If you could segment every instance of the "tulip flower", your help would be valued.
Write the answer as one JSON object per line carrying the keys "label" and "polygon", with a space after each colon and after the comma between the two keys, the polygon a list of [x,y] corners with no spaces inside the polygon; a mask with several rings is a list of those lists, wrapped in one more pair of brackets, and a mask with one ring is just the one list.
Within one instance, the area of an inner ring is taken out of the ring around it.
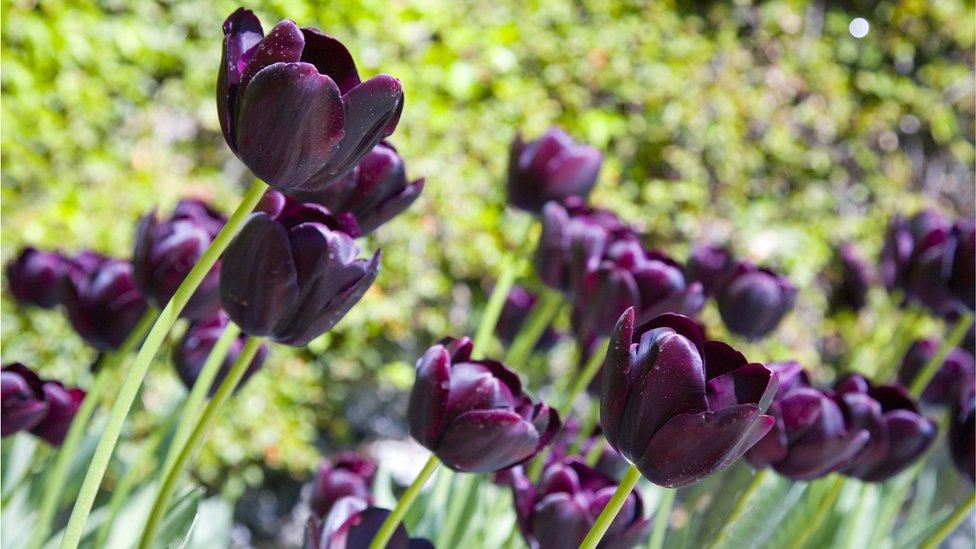
{"label": "tulip flower", "polygon": [[774,417],[764,414],[777,390],[777,375],[760,364],[750,363],[738,352],[725,343],[705,340],[701,326],[692,319],[676,314],[662,315],[635,328],[636,311],[631,307],[621,316],[612,335],[604,367],[601,400],[601,425],[609,443],[653,483],[672,488],[690,485],[729,466],[765,435],[773,425]]}
{"label": "tulip flower", "polygon": [[[193,322],[185,332],[180,342],[173,350],[173,363],[179,377],[187,389],[191,390],[200,374],[209,355],[229,322],[227,314],[221,313],[210,318]],[[247,337],[243,333],[232,342],[224,359],[208,391],[209,396],[213,396],[237,359],[244,347]],[[262,368],[268,352],[267,347],[262,345],[246,370],[238,385],[237,390],[252,376]]]}
{"label": "tulip flower", "polygon": [[[137,230],[132,260],[136,285],[146,298],[159,308],[164,308],[224,224],[225,218],[200,200],[183,200],[178,203],[169,219],[160,220],[154,210],[141,217]],[[216,314],[220,307],[219,294],[219,262],[206,276],[180,315],[192,320],[205,318]]]}
{"label": "tulip flower", "polygon": [[17,257],[7,264],[6,273],[10,292],[16,301],[23,306],[34,306],[47,309],[54,307],[62,302],[62,283],[67,271],[69,259],[59,253],[38,250],[32,247],[25,247]]}
{"label": "tulip flower", "polygon": [[350,170],[378,143],[396,129],[403,105],[403,92],[397,79],[382,74],[362,83],[350,53],[338,39],[313,28],[300,28],[292,21],[282,20],[265,36],[259,20],[250,10],[239,8],[223,23],[224,40],[221,64],[218,72],[217,95],[218,116],[226,142],[239,159],[258,177],[274,187],[287,191],[313,191],[323,189]]}
{"label": "tulip flower", "polygon": [[901,386],[893,385],[873,386],[861,375],[853,374],[839,380],[835,387],[837,398],[845,416],[855,428],[867,430],[870,434],[870,441],[851,461],[844,469],[845,474],[865,481],[880,482],[892,477],[907,468],[925,452],[935,439],[937,430],[935,422],[920,415],[916,404]]}
{"label": "tulip flower", "polygon": [[378,275],[380,255],[379,251],[369,260],[358,258],[359,250],[352,236],[344,232],[356,224],[346,216],[335,216],[320,205],[299,203],[277,192],[270,191],[225,251],[220,278],[221,302],[229,317],[249,335],[266,336],[279,343],[301,347],[330,329],[356,304]]}
{"label": "tulip flower", "polygon": [[862,427],[853,425],[843,414],[841,409],[831,396],[810,386],[808,376],[801,366],[794,361],[772,363],[767,366],[779,375],[780,386],[768,412],[776,420],[770,432],[746,454],[747,461],[755,468],[771,467],[780,474],[795,480],[809,480],[824,476],[844,466],[868,444],[869,432]]}
{"label": "tulip flower", "polygon": [[560,425],[557,412],[541,402],[533,402],[523,393],[519,376],[496,360],[471,360],[472,342],[467,337],[460,339],[447,338],[429,349],[416,363],[417,375],[409,400],[408,422],[411,435],[451,469],[463,472],[494,472],[525,461],[535,455],[553,439]]}
{"label": "tulip flower", "polygon": [[686,278],[691,281],[700,283],[706,296],[715,296],[724,284],[735,272],[737,263],[731,253],[727,248],[709,245],[702,245],[693,249],[686,264],[685,270]]}
{"label": "tulip flower", "polygon": [[961,220],[949,228],[939,226],[930,230],[921,240],[916,241],[912,260],[909,266],[906,294],[909,300],[918,301],[939,315],[952,317],[973,308],[976,297],[973,286],[976,282],[976,266],[974,266],[973,239],[974,224],[972,219]]}
{"label": "tulip flower", "polygon": [[[521,286],[513,285],[507,296],[495,328],[496,335],[507,345],[512,343],[518,335],[526,319],[538,300],[537,296]],[[546,328],[536,345],[536,350],[544,351],[550,349],[558,340],[561,335],[550,326]]]}
{"label": "tulip flower", "polygon": [[[602,474],[575,458],[552,463],[545,469],[537,486],[533,486],[521,472],[516,473],[512,483],[518,526],[529,547],[536,549],[570,549],[578,547],[617,488],[617,481]],[[635,546],[645,538],[650,528],[650,520],[644,516],[643,500],[636,490],[631,492],[604,536],[600,547],[626,549]]]}
{"label": "tulip flower", "polygon": [[420,195],[424,186],[424,178],[409,182],[406,176],[405,163],[391,144],[383,142],[374,147],[355,168],[324,189],[316,191],[290,193],[293,197],[304,202],[318,203],[335,213],[349,213],[355,218],[361,235],[365,236],[407,209]]}
{"label": "tulip flower", "polygon": [[576,144],[570,136],[558,127],[551,127],[541,138],[525,143],[519,133],[511,144],[507,183],[509,204],[537,215],[548,201],[560,202],[570,197],[586,198],[594,186],[602,163],[602,154],[593,147]]}
{"label": "tulip flower", "polygon": [[48,404],[48,411],[41,421],[31,428],[30,432],[54,446],[60,446],[63,442],[72,421],[86,395],[86,391],[76,388],[66,389],[60,382],[45,380],[42,386],[45,400]]}
{"label": "tulip flower", "polygon": [[872,267],[859,254],[854,246],[849,243],[842,243],[839,249],[836,260],[838,271],[836,279],[833,281],[830,299],[832,310],[847,309],[856,312],[863,308],[866,303],[868,292],[876,277]]}
{"label": "tulip flower", "polygon": [[354,452],[343,452],[333,461],[323,460],[314,481],[311,502],[312,511],[321,518],[327,515],[337,501],[348,496],[372,503],[371,487],[376,470],[376,465],[372,460]]}
{"label": "tulip flower", "polygon": [[[921,396],[922,401],[934,404],[952,405],[957,401],[962,390],[973,385],[976,380],[976,365],[973,354],[963,348],[955,348],[950,351],[939,370],[932,379]],[[938,341],[932,338],[915,341],[904,357],[898,375],[899,382],[906,386],[910,385],[916,377],[937,352],[940,346]]]}
{"label": "tulip flower", "polygon": [[[369,506],[365,500],[350,495],[336,501],[328,515],[321,521],[314,515],[309,521],[306,533],[305,549],[366,549],[377,534],[386,517],[390,514],[389,510]],[[433,549],[433,545],[427,540],[420,538],[410,538],[404,526],[399,524],[386,546],[387,549]]]}
{"label": "tulip flower", "polygon": [[722,288],[717,297],[720,315],[727,328],[731,331],[749,339],[759,339],[774,330],[782,319],[793,308],[796,291],[788,279],[768,269],[759,268],[746,262],[740,262],[734,274]]}
{"label": "tulip flower", "polygon": [[13,363],[0,369],[0,406],[3,410],[0,414],[0,436],[6,437],[21,431],[32,429],[42,421],[49,411],[49,403],[45,398],[45,393],[42,382],[36,373],[21,363]]}
{"label": "tulip flower", "polygon": [[69,320],[77,333],[91,345],[102,351],[118,349],[149,308],[136,286],[131,263],[121,260],[102,258],[90,253],[78,258],[65,286],[65,305]]}
{"label": "tulip flower", "polygon": [[948,436],[949,453],[958,470],[971,482],[976,482],[976,440],[976,391],[970,385],[960,397],[957,404],[952,411],[949,427]]}

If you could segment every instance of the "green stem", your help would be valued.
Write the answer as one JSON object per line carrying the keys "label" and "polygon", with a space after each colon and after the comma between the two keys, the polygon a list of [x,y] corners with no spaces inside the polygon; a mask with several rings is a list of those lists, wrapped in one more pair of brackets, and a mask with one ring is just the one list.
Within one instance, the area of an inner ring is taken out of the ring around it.
{"label": "green stem", "polygon": [[710,548],[716,548],[725,542],[737,522],[743,515],[749,502],[760,488],[770,474],[770,469],[763,469],[755,474],[751,482],[740,495],[723,525],[720,529],[710,545]]}
{"label": "green stem", "polygon": [[970,514],[976,502],[976,492],[973,492],[965,502],[961,505],[948,517],[944,520],[938,529],[920,544],[920,549],[936,549]]}
{"label": "green stem", "polygon": [[50,533],[51,524],[59,503],[64,496],[64,487],[72,460],[77,456],[77,450],[92,417],[121,360],[130,354],[143,339],[155,317],[153,310],[148,310],[133,328],[122,344],[101,366],[92,384],[89,388],[71,423],[63,443],[57,453],[57,457],[53,467],[46,476],[47,480],[44,489],[44,495],[38,511],[38,517],[32,537],[28,547],[32,549],[39,549]]}
{"label": "green stem", "polygon": [[242,201],[182,283],[156,320],[127,374],[112,408],[107,422],[86,473],[60,545],[61,549],[76,549],[81,539],[87,519],[93,505],[103,477],[120,435],[126,418],[152,362],[182,310],[260,200],[268,185],[260,181],[255,181]]}
{"label": "green stem", "polygon": [[973,313],[965,313],[956,323],[950,334],[943,342],[936,354],[932,356],[921,371],[917,374],[910,387],[910,393],[915,398],[919,398],[931,381],[941,368],[948,354],[962,342],[971,326],[973,321]]}
{"label": "green stem", "polygon": [[163,480],[157,493],[138,547],[144,549],[151,547],[166,512],[177,483],[180,479],[192,456],[203,442],[208,431],[242,379],[262,343],[262,338],[249,336],[237,358],[196,423],[193,430],[181,448],[170,468],[164,472]]}
{"label": "green stem", "polygon": [[542,292],[539,300],[532,309],[522,326],[518,334],[512,343],[505,357],[505,364],[520,370],[531,355],[542,336],[560,309],[564,301],[562,294],[554,290],[547,289]]}
{"label": "green stem", "polygon": [[370,544],[370,549],[384,549],[391,538],[405,515],[419,495],[421,490],[440,463],[436,456],[431,455],[415,479],[399,499],[395,508],[386,518]]}
{"label": "green stem", "polygon": [[655,516],[652,533],[649,539],[648,545],[648,549],[662,549],[672,508],[677,492],[675,489],[665,489],[655,512]]}
{"label": "green stem", "polygon": [[178,425],[171,441],[163,465],[163,472],[171,469],[180,449],[184,444],[195,424],[215,378],[225,360],[231,346],[241,332],[240,328],[233,322],[229,322],[213,346],[197,378],[183,407]]}
{"label": "green stem", "polygon": [[843,476],[837,475],[832,484],[823,498],[816,512],[806,524],[803,530],[791,546],[797,549],[801,549],[812,537],[816,533],[820,526],[827,517],[834,504],[839,497],[844,486],[846,480]]}
{"label": "green stem", "polygon": [[630,465],[624,477],[606,506],[597,518],[593,525],[580,545],[580,549],[595,549],[600,542],[641,477],[640,473],[634,465]]}

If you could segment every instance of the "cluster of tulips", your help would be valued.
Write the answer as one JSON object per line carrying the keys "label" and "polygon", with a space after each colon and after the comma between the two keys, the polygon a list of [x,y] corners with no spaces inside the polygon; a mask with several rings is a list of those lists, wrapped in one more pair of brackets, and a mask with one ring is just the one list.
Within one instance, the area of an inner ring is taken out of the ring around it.
{"label": "cluster of tulips", "polygon": [[[834,473],[878,483],[914,464],[936,439],[936,424],[921,414],[915,398],[954,405],[950,447],[961,470],[973,479],[973,356],[959,344],[969,331],[974,295],[973,221],[948,222],[933,212],[891,222],[878,276],[850,245],[841,247],[842,272],[832,302],[859,310],[870,286],[881,281],[903,298],[957,324],[949,344],[922,340],[909,351],[900,374],[909,387],[875,384],[854,373],[828,388],[816,388],[798,362],[755,363],[727,343],[710,339],[695,317],[712,297],[729,332],[753,341],[769,335],[792,309],[798,290],[777,271],[737,258],[726,246],[702,245],[682,264],[660,250],[649,249],[641,235],[612,212],[586,201],[599,176],[603,155],[554,127],[537,140],[513,142],[507,184],[509,204],[533,215],[542,225],[533,261],[542,295],[514,285],[513,276],[499,277],[476,337],[445,337],[419,357],[405,421],[412,437],[432,454],[393,511],[374,507],[371,486],[377,467],[366,457],[347,452],[323,463],[314,483],[307,547],[431,547],[427,540],[411,539],[400,521],[439,465],[475,478],[484,472],[512,490],[518,530],[531,547],[632,547],[647,537],[651,522],[636,484],[641,477],[667,489],[692,485],[744,458],[756,469],[769,468],[790,479],[809,480]],[[87,252],[72,256],[27,248],[7,268],[8,290],[22,306],[62,307],[79,336],[114,360],[103,360],[89,395],[44,380],[19,363],[2,368],[3,437],[25,429],[70,453],[104,392],[103,374],[140,347],[115,400],[62,539],[61,547],[76,548],[109,461],[146,370],[179,316],[190,322],[172,357],[177,374],[190,390],[139,546],[150,548],[177,484],[213,421],[244,380],[260,371],[271,343],[300,347],[333,328],[364,294],[379,273],[381,252],[362,258],[358,242],[415,202],[425,181],[408,181],[404,162],[389,142],[405,103],[399,81],[384,74],[362,82],[347,48],[332,36],[282,20],[265,35],[254,13],[240,8],[226,20],[217,89],[218,114],[227,145],[258,179],[230,218],[197,200],[182,200],[167,218],[150,211],[139,222],[131,262]],[[565,303],[582,364],[555,406],[529,394],[518,371],[533,351],[544,351],[562,336],[549,324]],[[591,420],[573,417],[573,401],[588,385],[598,397]],[[504,361],[483,355],[492,331],[510,347]],[[43,508],[36,538],[45,542],[55,507]],[[46,486],[57,495],[63,487],[63,472]]]}

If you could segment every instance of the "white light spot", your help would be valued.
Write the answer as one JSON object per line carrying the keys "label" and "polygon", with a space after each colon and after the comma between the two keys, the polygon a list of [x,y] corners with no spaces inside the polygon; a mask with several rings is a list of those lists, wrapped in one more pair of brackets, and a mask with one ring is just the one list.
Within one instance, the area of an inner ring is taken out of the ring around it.
{"label": "white light spot", "polygon": [[852,36],[856,38],[863,38],[869,33],[870,25],[866,19],[862,18],[854,18],[849,25],[849,31]]}

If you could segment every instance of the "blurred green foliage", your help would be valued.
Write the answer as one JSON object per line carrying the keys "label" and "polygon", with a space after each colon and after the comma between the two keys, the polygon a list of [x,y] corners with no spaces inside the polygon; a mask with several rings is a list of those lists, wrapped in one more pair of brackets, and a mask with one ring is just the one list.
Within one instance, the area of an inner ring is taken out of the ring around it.
{"label": "blurred green foliage", "polygon": [[[796,356],[816,369],[826,333],[859,324],[827,322],[820,274],[840,239],[857,240],[865,253],[876,254],[883,225],[892,213],[927,205],[973,213],[975,8],[965,1],[735,2],[497,0],[493,1],[373,0],[338,2],[268,0],[251,4],[268,27],[286,17],[336,35],[348,45],[365,76],[385,72],[403,80],[407,107],[393,141],[408,162],[408,175],[427,177],[426,192],[412,209],[368,239],[365,248],[385,250],[379,282],[338,327],[305,350],[275,349],[268,368],[235,399],[212,436],[195,475],[212,486],[226,476],[225,492],[261,482],[265,467],[307,477],[323,450],[365,437],[398,435],[403,391],[413,379],[409,365],[432,340],[472,330],[501,257],[523,235],[524,215],[505,211],[503,181],[509,141],[519,129],[530,138],[556,123],[608,153],[594,202],[614,209],[647,233],[649,242],[683,259],[692,243],[705,240],[731,242],[743,255],[781,267],[801,289],[798,307],[770,341],[749,348],[757,360]],[[224,144],[216,118],[214,90],[223,19],[237,4],[210,0],[2,0],[2,258],[7,261],[23,244],[129,255],[136,218],[145,210],[190,195],[210,198],[230,212],[250,177]],[[93,358],[58,313],[18,311],[9,299],[2,300],[3,357],[35,363],[42,371],[87,384],[86,366]],[[137,436],[153,425],[180,387],[162,355],[146,386],[131,430]],[[866,17],[872,29],[860,40],[847,29],[854,16]],[[868,329],[883,310],[869,310],[859,329]],[[722,332],[713,310],[705,311],[709,327]]]}

